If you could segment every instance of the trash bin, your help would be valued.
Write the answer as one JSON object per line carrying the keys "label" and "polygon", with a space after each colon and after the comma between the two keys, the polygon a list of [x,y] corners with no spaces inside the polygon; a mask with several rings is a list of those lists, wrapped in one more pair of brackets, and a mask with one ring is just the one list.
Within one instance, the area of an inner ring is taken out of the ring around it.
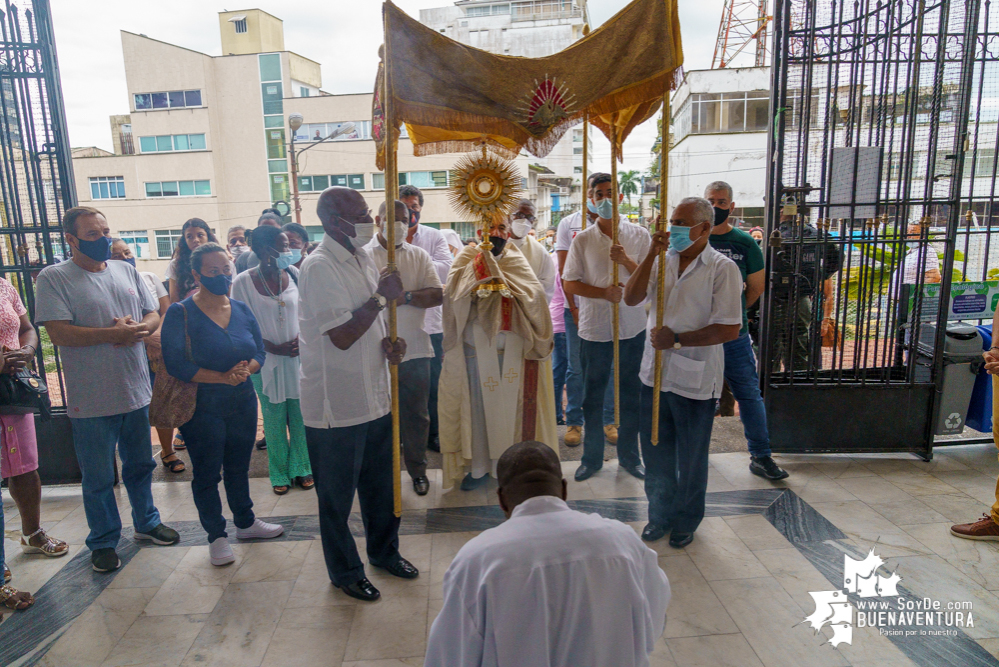
{"label": "trash bin", "polygon": [[[992,404],[992,379],[985,369],[983,365],[978,372],[968,411],[966,423],[969,428],[985,433],[992,433],[993,429],[992,424],[993,417]],[[992,323],[985,325],[981,325],[977,327],[982,337],[982,348],[983,352],[991,348],[992,340]]]}
{"label": "trash bin", "polygon": [[[961,433],[965,426],[966,417],[978,370],[982,362],[981,336],[975,326],[958,322],[948,323],[944,339],[944,356],[942,391],[937,407],[934,425],[934,435],[951,435]],[[920,328],[917,358],[917,381],[931,381],[936,331],[936,323],[924,323]]]}

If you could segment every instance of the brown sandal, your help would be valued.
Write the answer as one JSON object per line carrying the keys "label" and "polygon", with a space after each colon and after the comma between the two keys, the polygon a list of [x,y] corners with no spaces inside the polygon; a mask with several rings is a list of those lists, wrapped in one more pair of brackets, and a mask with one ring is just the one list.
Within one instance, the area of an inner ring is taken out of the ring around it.
{"label": "brown sandal", "polygon": [[8,585],[0,586],[0,604],[11,610],[20,611],[24,610],[32,606],[35,601],[34,597],[29,593],[25,592],[20,592]]}
{"label": "brown sandal", "polygon": [[[64,556],[68,553],[68,544],[61,540],[48,536],[42,528],[29,535],[22,535],[20,542],[22,553],[27,554],[42,554],[51,558],[56,558]],[[39,535],[43,538],[40,546],[32,545],[30,540]]]}
{"label": "brown sandal", "polygon": [[183,473],[186,469],[186,464],[177,456],[176,451],[168,456],[168,458],[172,456],[174,460],[168,460],[162,457],[162,453],[160,456],[162,464],[173,473]]}

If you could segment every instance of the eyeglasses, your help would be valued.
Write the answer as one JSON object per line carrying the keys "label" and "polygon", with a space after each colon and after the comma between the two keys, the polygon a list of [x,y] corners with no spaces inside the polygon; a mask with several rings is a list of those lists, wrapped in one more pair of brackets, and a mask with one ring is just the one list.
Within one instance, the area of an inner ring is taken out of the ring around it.
{"label": "eyeglasses", "polygon": [[355,221],[343,216],[335,216],[353,226],[360,224],[373,224],[374,222],[373,217],[372,219],[370,208],[365,213],[353,216],[350,216],[356,219]]}
{"label": "eyeglasses", "polygon": [[533,224],[536,220],[536,216],[528,214],[517,213],[512,216],[514,220],[519,219],[523,219],[528,221]]}

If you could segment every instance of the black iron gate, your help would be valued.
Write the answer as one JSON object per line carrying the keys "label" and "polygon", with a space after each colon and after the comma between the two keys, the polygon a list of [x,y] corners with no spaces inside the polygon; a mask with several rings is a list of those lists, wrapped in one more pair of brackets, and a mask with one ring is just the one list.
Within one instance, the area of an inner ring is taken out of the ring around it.
{"label": "black iron gate", "polygon": [[[992,0],[778,0],[776,10],[767,207],[768,287],[762,309],[761,372],[774,450],[788,452],[909,451],[930,457],[945,368],[944,345],[958,345],[965,333],[947,332],[954,289],[976,290],[991,299],[990,286],[970,283],[999,279],[999,203],[996,199],[999,105],[999,3]],[[968,324],[984,323],[969,306]]]}
{"label": "black iron gate", "polygon": [[[0,7],[0,169],[0,274],[17,288],[30,316],[34,319],[34,279],[42,268],[62,259],[66,253],[60,223],[65,210],[75,205],[76,199],[69,142],[49,4],[47,0],[2,0]],[[55,413],[64,410],[64,388],[58,355],[43,330],[36,360],[39,369],[45,368]]]}

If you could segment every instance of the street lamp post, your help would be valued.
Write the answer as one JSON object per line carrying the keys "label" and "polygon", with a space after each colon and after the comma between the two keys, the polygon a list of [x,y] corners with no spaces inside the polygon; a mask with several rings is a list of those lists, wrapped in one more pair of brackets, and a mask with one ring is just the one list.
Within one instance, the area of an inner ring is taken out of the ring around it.
{"label": "street lamp post", "polygon": [[298,113],[291,113],[287,119],[291,130],[290,149],[292,188],[293,203],[296,223],[301,224],[301,210],[298,183],[298,155],[312,148],[321,143],[351,132],[356,128],[353,122],[347,122],[342,124],[327,136],[301,150],[296,152],[295,145],[295,134],[304,122],[304,117]]}

